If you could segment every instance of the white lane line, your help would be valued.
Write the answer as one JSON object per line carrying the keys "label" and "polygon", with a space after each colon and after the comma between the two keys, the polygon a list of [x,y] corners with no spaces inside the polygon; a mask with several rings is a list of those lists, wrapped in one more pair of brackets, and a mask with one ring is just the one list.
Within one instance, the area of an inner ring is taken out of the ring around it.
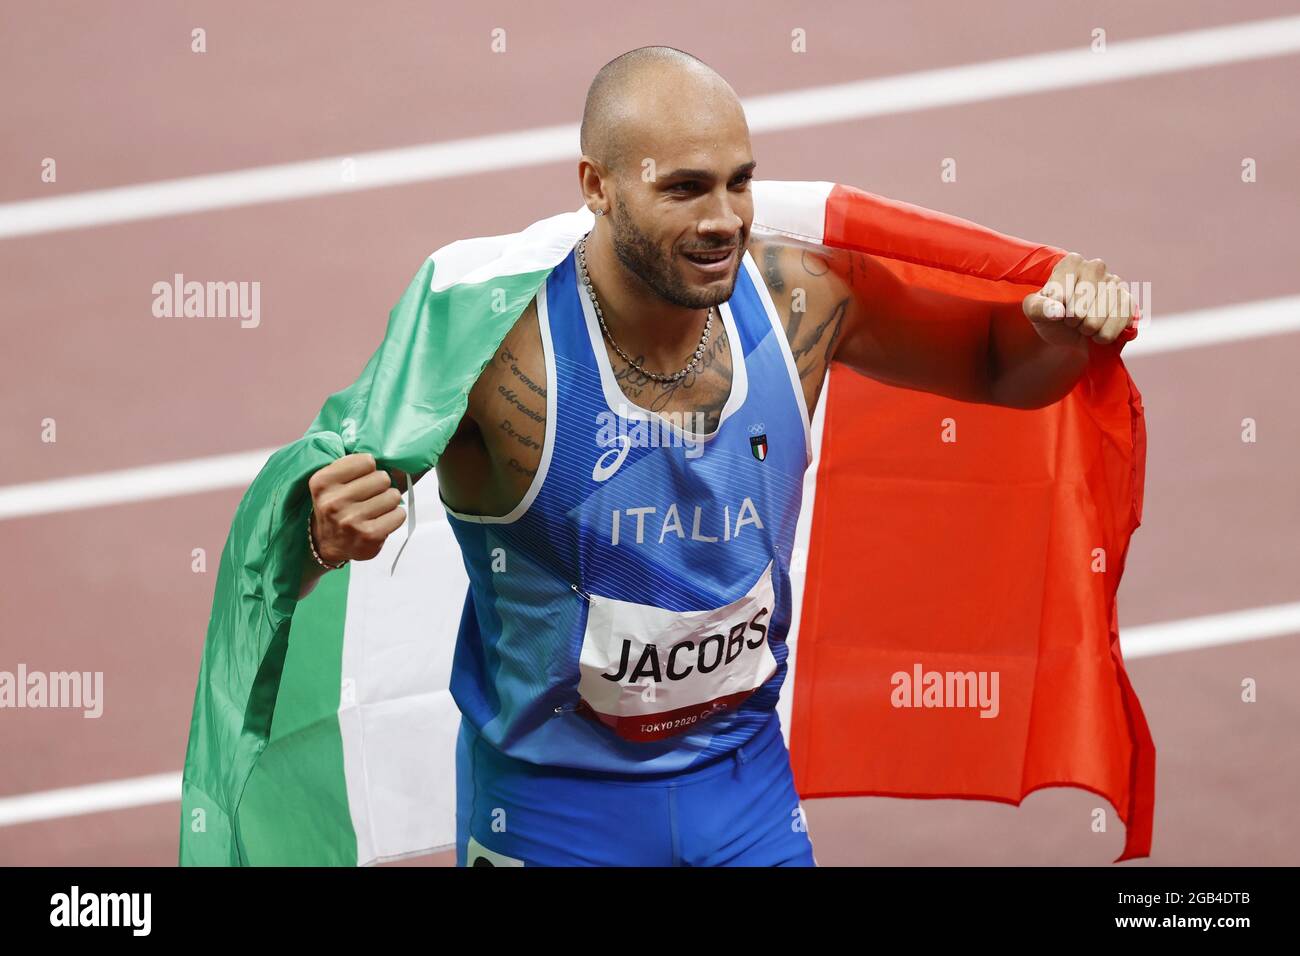
{"label": "white lane line", "polygon": [[[1300,602],[1296,602],[1149,625],[1121,629],[1121,650],[1126,661],[1142,658],[1229,645],[1249,641],[1300,634]],[[0,798],[0,827],[155,804],[180,801],[181,773],[169,773]]]}
{"label": "white lane line", "polygon": [[70,194],[48,199],[29,200],[0,205],[0,239],[64,230],[319,196],[539,165],[577,156],[578,124],[558,126],[270,166]]}
{"label": "white lane line", "polygon": [[1132,79],[1300,52],[1300,17],[1292,16],[1107,43],[1106,52],[1094,52],[1086,46],[828,86],[751,98],[743,102],[752,132],[763,132],[963,104]]}
{"label": "white lane line", "polygon": [[[0,487],[0,520],[47,514],[247,486],[276,449],[264,449]],[[1124,359],[1271,335],[1300,331],[1300,295],[1151,318],[1139,327],[1139,336],[1124,347]]]}
{"label": "white lane line", "polygon": [[1120,647],[1126,660],[1228,645],[1248,641],[1300,634],[1300,602],[1295,602],[1143,626],[1121,629]]}
{"label": "white lane line", "polygon": [[136,467],[115,471],[0,487],[0,520],[204,492],[249,485],[276,448]]}
{"label": "white lane line", "polygon": [[[752,97],[743,100],[752,133],[764,133],[1105,83],[1300,53],[1300,15],[1108,43],[1103,54],[1082,47]],[[569,124],[106,189],[0,205],[0,239],[442,179],[456,176],[535,166],[578,157],[578,124]]]}
{"label": "white lane line", "polygon": [[1300,295],[1296,295],[1187,312],[1165,319],[1156,314],[1149,322],[1144,321],[1138,325],[1138,337],[1123,347],[1122,355],[1126,360],[1133,356],[1161,353],[1291,332],[1300,330]]}
{"label": "white lane line", "polygon": [[0,798],[0,827],[11,826],[40,821],[179,801],[181,794],[181,773],[173,772]]}

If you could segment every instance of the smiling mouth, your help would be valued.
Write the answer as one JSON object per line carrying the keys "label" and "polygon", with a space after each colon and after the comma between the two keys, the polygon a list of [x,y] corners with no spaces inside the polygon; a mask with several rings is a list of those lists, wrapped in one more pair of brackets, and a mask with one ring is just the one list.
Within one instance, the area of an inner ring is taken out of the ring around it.
{"label": "smiling mouth", "polygon": [[698,267],[706,269],[721,269],[729,263],[735,251],[735,247],[730,247],[726,249],[705,251],[684,252],[683,256]]}

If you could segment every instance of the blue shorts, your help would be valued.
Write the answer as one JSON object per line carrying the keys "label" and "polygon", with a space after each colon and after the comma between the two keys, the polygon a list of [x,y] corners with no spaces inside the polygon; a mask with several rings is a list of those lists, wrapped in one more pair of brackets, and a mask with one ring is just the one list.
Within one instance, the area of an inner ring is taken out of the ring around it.
{"label": "blue shorts", "polygon": [[816,866],[778,717],[774,711],[771,720],[749,744],[703,767],[676,774],[641,778],[535,765],[508,757],[490,745],[462,718],[457,744],[457,866]]}

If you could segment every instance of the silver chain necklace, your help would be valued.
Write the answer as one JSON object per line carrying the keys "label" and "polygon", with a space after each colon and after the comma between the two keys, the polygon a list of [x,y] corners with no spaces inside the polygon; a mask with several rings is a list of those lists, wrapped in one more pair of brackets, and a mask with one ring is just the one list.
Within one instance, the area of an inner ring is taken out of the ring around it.
{"label": "silver chain necklace", "polygon": [[592,303],[601,328],[613,347],[621,358],[630,366],[649,378],[662,382],[672,382],[680,379],[692,371],[702,356],[710,335],[713,318],[714,307],[710,307],[700,342],[687,365],[676,373],[666,375],[648,370],[631,359],[614,340],[605,322],[602,311],[586,268],[585,255],[586,235],[579,242],[577,249],[580,275]]}

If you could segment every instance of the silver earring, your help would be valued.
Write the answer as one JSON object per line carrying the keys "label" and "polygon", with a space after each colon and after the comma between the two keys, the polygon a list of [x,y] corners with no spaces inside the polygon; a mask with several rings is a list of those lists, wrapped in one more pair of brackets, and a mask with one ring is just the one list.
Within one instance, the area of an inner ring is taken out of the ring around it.
{"label": "silver earring", "polygon": [[600,209],[599,209],[595,211],[595,215],[600,216],[604,215],[604,210]]}

